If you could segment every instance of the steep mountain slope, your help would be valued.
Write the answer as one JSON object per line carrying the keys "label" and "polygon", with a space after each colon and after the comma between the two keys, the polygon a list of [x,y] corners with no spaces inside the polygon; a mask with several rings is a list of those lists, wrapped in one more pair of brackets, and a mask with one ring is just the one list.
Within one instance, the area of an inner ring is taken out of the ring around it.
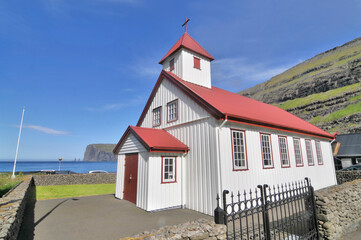
{"label": "steep mountain slope", "polygon": [[87,147],[85,152],[84,155],[83,161],[115,161],[117,160],[116,156],[112,152],[116,144],[89,144]]}
{"label": "steep mountain slope", "polygon": [[332,133],[336,131],[340,133],[344,133],[361,132],[361,38],[358,38],[339,47],[336,47],[299,64],[261,84],[241,92],[239,94],[258,100],[278,106],[310,122],[323,129]]}

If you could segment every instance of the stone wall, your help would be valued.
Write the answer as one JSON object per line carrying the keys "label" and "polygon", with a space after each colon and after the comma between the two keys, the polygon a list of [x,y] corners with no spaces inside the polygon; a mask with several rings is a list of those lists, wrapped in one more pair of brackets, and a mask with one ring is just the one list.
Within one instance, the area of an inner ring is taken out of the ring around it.
{"label": "stone wall", "polygon": [[361,196],[361,180],[355,180],[353,181],[319,190],[315,192],[316,208],[321,239],[329,240],[340,238],[344,232],[358,223],[361,219],[361,206],[360,202]]}
{"label": "stone wall", "polygon": [[198,219],[198,220],[185,223],[177,225],[163,227],[157,230],[153,230],[144,232],[130,237],[120,239],[120,240],[135,239],[139,240],[144,239],[150,240],[155,239],[160,239],[183,240],[204,240],[202,239],[211,240],[221,240],[226,239],[226,225],[215,224],[213,221],[209,221],[205,219]]}
{"label": "stone wall", "polygon": [[30,176],[29,178],[20,183],[9,192],[0,199],[0,240],[16,240],[19,232],[22,221],[24,210],[29,196],[30,190],[32,186],[32,179]]}
{"label": "stone wall", "polygon": [[34,180],[34,184],[37,186],[58,185],[62,185],[85,184],[114,184],[116,181],[116,173],[94,173],[90,174],[65,174],[43,175],[35,175],[33,176]]}
{"label": "stone wall", "polygon": [[338,184],[342,184],[346,182],[350,182],[357,179],[361,179],[361,170],[354,170],[352,171],[337,171],[336,174],[337,182]]}

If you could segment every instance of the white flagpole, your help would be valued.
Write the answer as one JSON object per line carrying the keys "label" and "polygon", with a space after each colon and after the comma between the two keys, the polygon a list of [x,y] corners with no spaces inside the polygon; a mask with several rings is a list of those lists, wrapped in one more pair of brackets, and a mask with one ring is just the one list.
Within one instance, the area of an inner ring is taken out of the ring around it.
{"label": "white flagpole", "polygon": [[21,122],[19,132],[18,140],[17,145],[15,158],[14,163],[13,172],[11,178],[13,179],[15,178],[15,174],[16,162],[18,154],[19,145],[21,133],[23,123],[23,119],[24,115],[25,107],[23,107]]}

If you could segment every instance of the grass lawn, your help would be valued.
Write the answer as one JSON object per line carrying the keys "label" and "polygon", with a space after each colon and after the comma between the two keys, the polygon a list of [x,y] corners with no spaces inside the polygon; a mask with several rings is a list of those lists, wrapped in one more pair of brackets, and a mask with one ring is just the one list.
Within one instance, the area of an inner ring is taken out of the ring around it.
{"label": "grass lawn", "polygon": [[115,184],[82,184],[78,185],[63,185],[41,186],[36,186],[36,199],[39,200],[47,199],[64,198],[74,197],[87,196],[95,195],[114,194],[115,192]]}
{"label": "grass lawn", "polygon": [[11,179],[11,173],[0,173],[0,197],[1,197],[6,193],[12,188],[24,179],[24,176],[16,176],[16,178],[15,179]]}

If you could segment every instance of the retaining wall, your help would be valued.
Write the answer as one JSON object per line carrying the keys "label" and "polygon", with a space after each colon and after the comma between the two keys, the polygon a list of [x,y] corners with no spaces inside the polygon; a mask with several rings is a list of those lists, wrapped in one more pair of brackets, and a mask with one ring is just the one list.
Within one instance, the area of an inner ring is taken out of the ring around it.
{"label": "retaining wall", "polygon": [[198,220],[189,222],[177,225],[163,227],[157,230],[148,231],[135,235],[131,237],[125,238],[119,240],[142,239],[152,240],[159,239],[187,240],[222,240],[226,239],[226,225],[215,224],[213,221],[209,221],[205,219],[200,219]]}
{"label": "retaining wall", "polygon": [[116,182],[116,173],[93,173],[91,174],[65,174],[43,175],[35,175],[33,176],[34,180],[34,184],[37,186],[60,185],[86,184],[112,184]]}
{"label": "retaining wall", "polygon": [[315,192],[316,208],[320,234],[321,239],[339,239],[343,233],[357,224],[361,219],[361,180],[354,180],[354,181],[319,190]]}
{"label": "retaining wall", "polygon": [[16,240],[21,226],[23,215],[27,200],[29,199],[30,189],[32,186],[32,179],[30,176],[29,178],[20,183],[9,192],[0,199],[0,240]]}
{"label": "retaining wall", "polygon": [[337,171],[336,173],[337,183],[339,184],[343,184],[343,183],[352,181],[357,179],[361,179],[361,170],[354,170],[352,171]]}

